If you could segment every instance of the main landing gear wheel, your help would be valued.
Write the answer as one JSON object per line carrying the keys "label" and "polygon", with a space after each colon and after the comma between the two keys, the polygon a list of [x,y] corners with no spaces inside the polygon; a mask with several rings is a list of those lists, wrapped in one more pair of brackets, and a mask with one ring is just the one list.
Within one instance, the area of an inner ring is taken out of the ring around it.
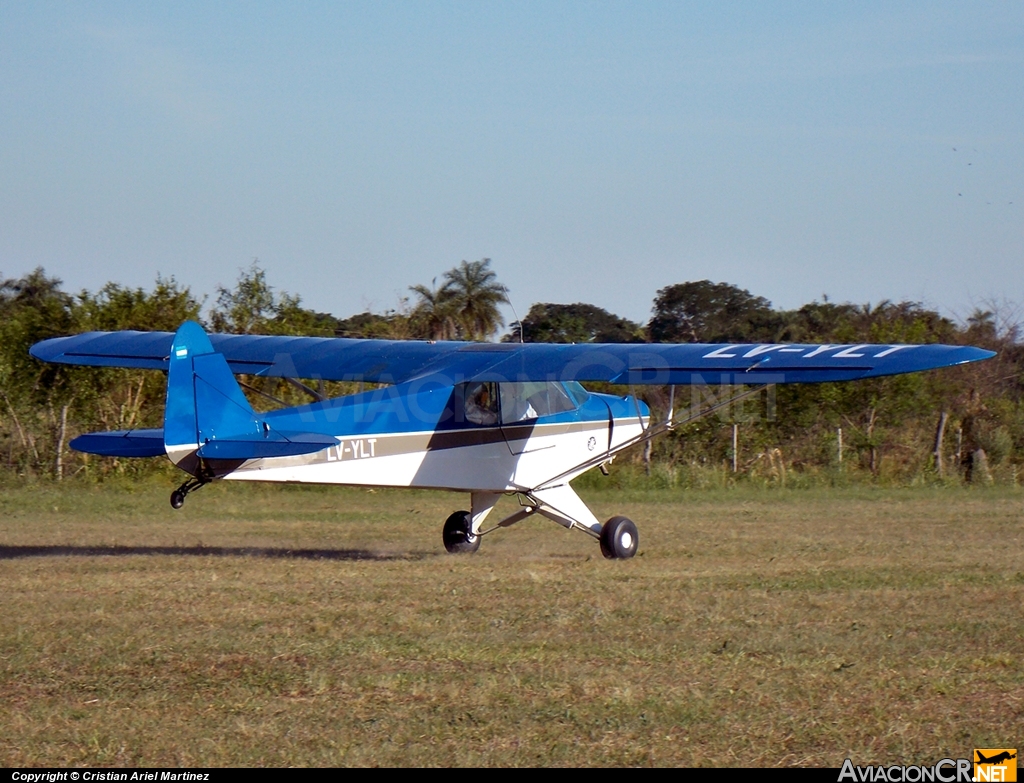
{"label": "main landing gear wheel", "polygon": [[603,525],[600,536],[600,546],[603,556],[610,559],[624,559],[633,557],[636,553],[638,546],[638,532],[634,523],[625,516],[617,516],[611,518]]}
{"label": "main landing gear wheel", "polygon": [[185,500],[185,493],[180,490],[175,490],[171,493],[170,500],[170,504],[173,509],[179,509],[183,507]]}
{"label": "main landing gear wheel", "polygon": [[479,549],[481,539],[479,535],[473,535],[471,531],[472,519],[471,513],[467,511],[459,511],[452,514],[446,521],[443,528],[443,540],[445,548],[449,553],[473,553]]}

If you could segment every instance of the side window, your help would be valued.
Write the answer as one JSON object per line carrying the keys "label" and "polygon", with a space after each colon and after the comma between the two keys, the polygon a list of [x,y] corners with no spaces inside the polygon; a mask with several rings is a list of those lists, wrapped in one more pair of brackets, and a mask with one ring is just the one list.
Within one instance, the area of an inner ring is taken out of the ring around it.
{"label": "side window", "polygon": [[467,383],[464,394],[465,416],[466,420],[473,423],[483,425],[493,425],[498,423],[498,404],[497,384],[490,382]]}
{"label": "side window", "polygon": [[537,418],[576,409],[576,405],[560,384],[543,382],[500,383],[501,407],[501,419],[504,424],[533,420]]}
{"label": "side window", "polygon": [[530,402],[528,396],[531,387],[541,385],[539,384],[513,382],[515,383],[503,383],[499,385],[501,397],[502,417],[502,423],[506,424],[534,420],[541,415]]}

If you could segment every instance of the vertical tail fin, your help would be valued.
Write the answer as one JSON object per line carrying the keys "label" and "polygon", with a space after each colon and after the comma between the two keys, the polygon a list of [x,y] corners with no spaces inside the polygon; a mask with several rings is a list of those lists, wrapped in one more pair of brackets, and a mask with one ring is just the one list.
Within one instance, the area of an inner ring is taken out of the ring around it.
{"label": "vertical tail fin", "polygon": [[242,392],[224,356],[214,350],[208,336],[198,324],[186,321],[176,332],[169,357],[167,393],[163,434],[165,451],[174,464],[194,476],[198,473],[201,459],[234,461],[309,454],[337,444],[337,439],[327,434],[304,432],[284,432],[273,430],[266,417],[255,412]]}
{"label": "vertical tail fin", "polygon": [[198,462],[194,454],[206,443],[219,438],[236,438],[253,439],[261,436],[264,426],[244,396],[223,355],[214,351],[207,335],[199,325],[191,321],[183,324],[175,334],[169,359],[167,393],[164,423],[164,446],[170,460],[190,473]]}

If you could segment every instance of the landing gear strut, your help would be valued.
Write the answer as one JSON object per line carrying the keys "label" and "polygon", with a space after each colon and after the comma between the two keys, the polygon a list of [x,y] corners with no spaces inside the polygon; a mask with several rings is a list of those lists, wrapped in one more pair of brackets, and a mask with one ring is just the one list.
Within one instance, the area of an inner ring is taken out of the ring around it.
{"label": "landing gear strut", "polygon": [[639,538],[636,525],[626,516],[614,516],[602,525],[568,484],[519,493],[520,509],[493,525],[485,528],[484,521],[501,497],[500,492],[473,492],[472,497],[472,511],[458,511],[449,516],[444,525],[442,539],[448,553],[472,553],[479,549],[481,538],[501,528],[507,528],[531,516],[543,516],[570,530],[579,530],[599,542],[602,554],[608,559],[627,559],[636,556]]}
{"label": "landing gear strut", "polygon": [[449,553],[473,553],[479,549],[481,537],[472,533],[472,514],[467,511],[458,511],[449,516],[444,525],[442,535],[445,548]]}
{"label": "landing gear strut", "polygon": [[202,487],[209,482],[194,478],[185,482],[177,489],[172,492],[170,498],[170,504],[173,509],[179,509],[184,505],[185,499],[188,494]]}

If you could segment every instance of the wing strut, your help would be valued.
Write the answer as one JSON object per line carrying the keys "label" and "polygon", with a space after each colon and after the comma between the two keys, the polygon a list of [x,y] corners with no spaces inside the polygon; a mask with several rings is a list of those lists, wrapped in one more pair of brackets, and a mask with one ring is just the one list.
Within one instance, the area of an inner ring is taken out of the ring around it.
{"label": "wing strut", "polygon": [[650,425],[639,435],[541,483],[532,489],[516,493],[528,500],[523,508],[485,530],[478,530],[478,536],[486,535],[500,528],[511,526],[533,514],[540,514],[570,529],[577,528],[596,538],[600,538],[602,526],[566,481],[568,476],[606,463],[611,456],[627,448],[645,442],[678,426],[697,420],[738,401],[758,394],[774,384],[763,384],[750,387],[731,387],[742,389],[704,409],[691,407],[681,418],[676,418],[671,404],[674,400],[674,385],[670,391],[670,410],[666,421],[656,425]]}
{"label": "wing strut", "polygon": [[630,395],[632,396],[637,416],[637,418],[642,430],[646,431],[650,427],[645,428],[643,424],[643,416],[641,411],[639,398],[634,389],[631,383],[629,387]]}
{"label": "wing strut", "polygon": [[743,399],[753,396],[775,384],[760,384],[732,394],[727,399],[718,401],[706,409],[689,410],[679,419],[671,410],[668,419],[660,424],[648,426],[641,434],[583,462],[539,484],[532,491],[541,491],[560,484],[570,475],[590,469],[608,461],[609,457],[625,449],[644,442],[673,429],[678,426],[692,422]]}
{"label": "wing strut", "polygon": [[303,383],[297,379],[290,377],[284,378],[288,383],[311,396],[315,402],[322,402],[328,399],[324,391],[324,384],[322,379],[318,379],[319,390],[315,390]]}

